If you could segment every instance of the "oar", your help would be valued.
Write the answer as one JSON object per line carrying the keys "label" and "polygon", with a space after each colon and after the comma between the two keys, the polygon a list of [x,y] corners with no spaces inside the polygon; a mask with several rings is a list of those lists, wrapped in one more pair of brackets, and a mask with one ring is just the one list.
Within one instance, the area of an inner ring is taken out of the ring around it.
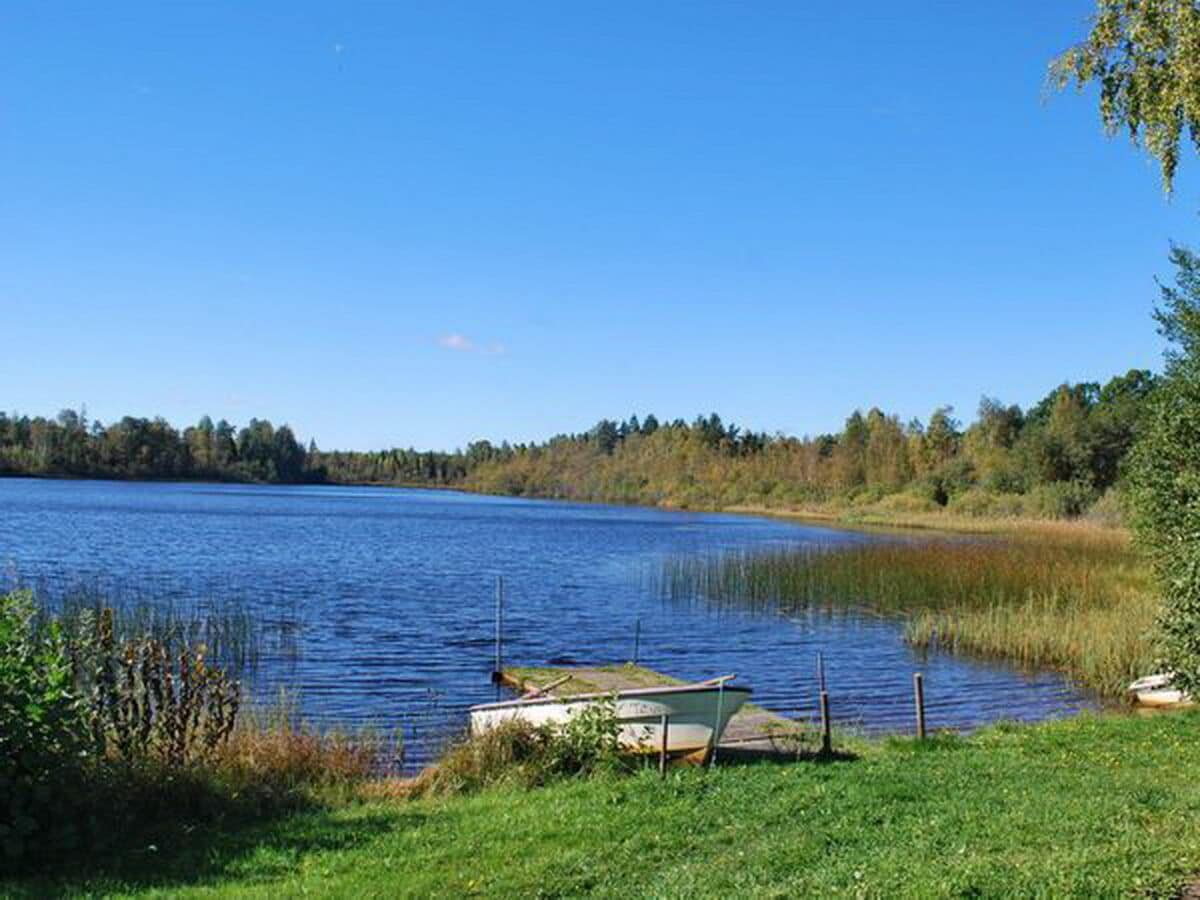
{"label": "oar", "polygon": [[734,679],[737,677],[736,673],[717,677],[700,682],[697,684],[704,686],[724,684],[723,683]]}
{"label": "oar", "polygon": [[526,692],[521,699],[531,699],[544,694],[549,691],[571,679],[572,675],[569,673],[541,687],[534,687]]}

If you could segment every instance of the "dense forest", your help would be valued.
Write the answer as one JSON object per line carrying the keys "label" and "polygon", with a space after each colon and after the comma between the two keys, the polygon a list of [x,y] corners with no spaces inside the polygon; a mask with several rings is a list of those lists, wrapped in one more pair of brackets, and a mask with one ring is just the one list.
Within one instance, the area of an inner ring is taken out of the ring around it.
{"label": "dense forest", "polygon": [[984,397],[974,422],[965,429],[948,408],[936,409],[927,422],[900,420],[877,409],[851,414],[840,433],[801,438],[755,433],[724,424],[718,416],[660,424],[653,416],[621,422],[603,421],[586,434],[556,437],[542,445],[473,449],[479,462],[471,466],[464,483],[472,489],[496,493],[709,508],[748,506],[791,508],[838,502],[887,502],[898,511],[950,507],[963,513],[1066,517],[1081,514],[1121,480],[1122,463],[1133,443],[1156,380],[1149,371],[1135,370],[1104,383],[1064,384],[1027,410]]}
{"label": "dense forest", "polygon": [[492,493],[699,508],[796,507],[835,502],[885,502],[899,510],[946,507],[968,514],[1080,515],[1117,484],[1157,378],[1146,370],[1133,370],[1106,383],[1063,384],[1027,410],[984,397],[974,422],[964,427],[949,408],[937,408],[927,421],[904,422],[877,409],[852,413],[839,433],[800,438],[740,429],[715,415],[661,422],[654,415],[622,421],[604,420],[585,433],[556,436],[543,443],[509,445],[480,441],[452,453],[396,449],[375,452],[321,451],[312,443],[305,449],[288,426],[254,418],[242,429],[206,418],[181,432],[162,419],[124,418],[107,426],[68,409],[52,419],[0,414],[0,475],[454,486]]}

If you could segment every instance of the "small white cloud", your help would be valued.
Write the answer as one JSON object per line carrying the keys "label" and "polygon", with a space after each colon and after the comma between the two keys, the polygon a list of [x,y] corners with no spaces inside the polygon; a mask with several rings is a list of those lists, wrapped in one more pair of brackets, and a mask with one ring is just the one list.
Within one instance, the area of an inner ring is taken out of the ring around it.
{"label": "small white cloud", "polygon": [[460,352],[471,352],[477,349],[473,341],[461,334],[457,333],[452,333],[443,336],[438,339],[438,343],[442,348]]}
{"label": "small white cloud", "polygon": [[441,348],[464,353],[476,353],[484,355],[503,355],[507,349],[504,344],[494,341],[486,343],[479,343],[460,333],[449,333],[438,338],[437,343]]}

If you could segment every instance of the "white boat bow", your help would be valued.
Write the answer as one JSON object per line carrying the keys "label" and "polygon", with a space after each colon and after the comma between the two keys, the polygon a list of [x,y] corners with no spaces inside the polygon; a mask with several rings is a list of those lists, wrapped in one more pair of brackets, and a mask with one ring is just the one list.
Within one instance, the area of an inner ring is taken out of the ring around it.
{"label": "white boat bow", "polygon": [[1193,701],[1190,695],[1172,686],[1173,673],[1159,673],[1138,679],[1130,684],[1127,690],[1139,705],[1154,708],[1173,707],[1191,705]]}

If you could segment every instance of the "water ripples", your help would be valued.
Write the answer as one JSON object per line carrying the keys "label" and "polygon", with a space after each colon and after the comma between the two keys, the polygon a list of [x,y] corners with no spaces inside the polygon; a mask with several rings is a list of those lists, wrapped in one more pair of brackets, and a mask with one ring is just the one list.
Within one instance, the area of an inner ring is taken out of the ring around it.
{"label": "water ripples", "polygon": [[224,601],[244,605],[258,626],[262,646],[253,689],[263,703],[286,690],[312,722],[404,729],[411,765],[419,765],[464,724],[466,707],[497,698],[489,677],[493,662],[494,581],[502,574],[508,587],[505,657],[514,664],[622,662],[632,656],[635,622],[641,621],[640,661],[687,680],[736,671],[762,706],[807,720],[816,716],[815,654],[824,653],[834,718],[870,733],[912,729],[912,671],[924,671],[930,727],[970,728],[999,719],[1034,719],[1063,715],[1094,704],[1055,673],[1033,673],[938,653],[923,656],[904,644],[900,619],[851,611],[812,610],[792,617],[663,601],[647,576],[666,559],[772,546],[819,546],[878,539],[873,536],[763,519],[481,497],[442,491],[45,481],[0,478],[0,568],[14,578],[61,593],[81,584],[98,593],[155,603]]}

